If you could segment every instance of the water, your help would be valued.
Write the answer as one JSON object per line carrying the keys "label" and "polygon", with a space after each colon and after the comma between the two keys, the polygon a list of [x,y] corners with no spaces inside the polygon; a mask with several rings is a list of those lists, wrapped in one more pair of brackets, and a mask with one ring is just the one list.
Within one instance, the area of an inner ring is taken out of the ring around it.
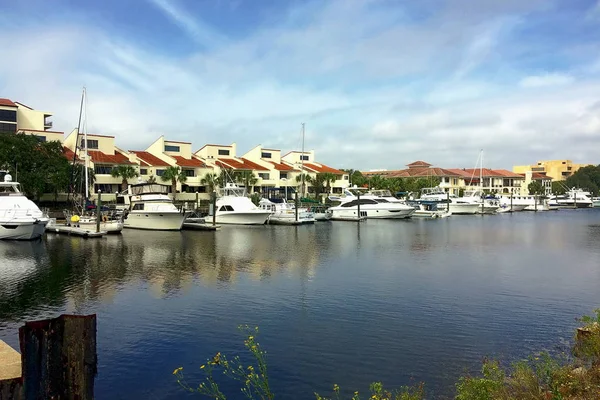
{"label": "water", "polygon": [[97,313],[99,370],[96,382],[97,399],[178,399],[190,396],[177,387],[171,372],[181,365],[192,383],[200,381],[199,365],[219,350],[230,355],[242,351],[243,338],[236,328],[241,324],[260,325],[260,342],[268,351],[270,374],[278,398],[295,399],[313,398],[314,390],[327,395],[334,382],[344,389],[365,391],[371,381],[380,380],[392,387],[423,380],[432,395],[451,395],[455,378],[465,371],[477,369],[484,356],[497,356],[508,362],[557,345],[568,345],[578,317],[600,305],[600,209],[490,216],[456,216],[445,220],[371,221],[364,223],[323,223],[299,227],[226,227],[218,232],[184,232],[178,233],[125,231],[122,235],[92,240],[50,235],[42,241],[29,243],[0,242],[0,339],[18,347],[18,328],[24,321],[56,316],[62,313]]}

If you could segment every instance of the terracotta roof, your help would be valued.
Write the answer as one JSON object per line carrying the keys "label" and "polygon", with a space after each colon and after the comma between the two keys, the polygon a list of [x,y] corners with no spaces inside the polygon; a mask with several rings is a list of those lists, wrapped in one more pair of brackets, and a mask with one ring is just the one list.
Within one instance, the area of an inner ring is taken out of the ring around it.
{"label": "terracotta roof", "polygon": [[220,166],[224,168],[230,168],[236,170],[255,170],[268,171],[268,169],[264,167],[250,161],[244,158],[236,158],[238,159],[230,158],[219,158],[215,163]]}
{"label": "terracotta roof", "polygon": [[330,167],[323,164],[317,164],[308,162],[304,162],[304,167],[313,170],[314,172],[321,173],[332,173],[338,175],[343,175],[344,173],[345,172]]}
{"label": "terracotta roof", "polygon": [[462,175],[453,170],[446,169],[435,167],[430,167],[414,168],[415,167],[402,170],[376,171],[362,172],[363,175],[368,176],[402,177],[432,177],[430,176],[439,177],[462,177]]}
{"label": "terracotta roof", "polygon": [[94,151],[88,150],[88,153],[94,163],[115,164],[132,164],[127,157],[122,154],[117,152],[113,155],[107,154],[100,151]]}
{"label": "terracotta roof", "polygon": [[275,169],[281,171],[294,171],[297,170],[293,167],[286,164],[273,162],[274,161],[270,161],[264,160],[274,165]]}
{"label": "terracotta roof", "polygon": [[508,170],[502,169],[498,169],[500,170],[492,170],[496,173],[497,173],[502,176],[508,178],[522,178],[522,176],[521,175]]}
{"label": "terracotta roof", "polygon": [[428,163],[423,161],[416,161],[406,165],[410,168],[421,167],[429,167],[432,165]]}
{"label": "terracotta roof", "polygon": [[196,158],[187,159],[181,156],[172,156],[176,161],[178,166],[185,167],[206,167],[206,164],[200,160]]}
{"label": "terracotta roof", "polygon": [[[73,160],[75,153],[71,150],[68,148],[63,146],[63,153],[68,160]],[[75,157],[75,160],[78,160],[79,158],[80,157]]]}
{"label": "terracotta roof", "polygon": [[[532,172],[532,179],[535,180],[552,180],[553,178],[543,173]],[[526,174],[517,174],[523,177],[525,177]]]}
{"label": "terracotta roof", "polygon": [[135,154],[136,154],[137,158],[144,162],[147,166],[166,166],[164,167],[170,166],[168,163],[157,157],[148,152],[142,151],[135,151],[131,150],[129,151]]}
{"label": "terracotta roof", "polygon": [[17,106],[15,103],[8,99],[4,98],[0,98],[0,106],[17,107]]}

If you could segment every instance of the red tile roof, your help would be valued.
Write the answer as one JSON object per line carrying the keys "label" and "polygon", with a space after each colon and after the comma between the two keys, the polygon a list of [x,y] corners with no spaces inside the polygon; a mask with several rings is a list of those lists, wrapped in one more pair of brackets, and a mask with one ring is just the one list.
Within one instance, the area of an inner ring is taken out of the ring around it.
{"label": "red tile roof", "polygon": [[17,107],[17,106],[15,103],[8,99],[4,98],[0,98],[0,106]]}
{"label": "red tile roof", "polygon": [[294,171],[297,170],[293,167],[286,164],[273,162],[274,161],[270,161],[264,160],[274,165],[275,169],[281,171]]}
{"label": "red tile roof", "polygon": [[343,175],[344,173],[345,172],[330,167],[323,164],[317,164],[308,162],[304,162],[304,167],[313,170],[314,172],[321,173],[332,173],[338,175]]}
{"label": "red tile roof", "polygon": [[[71,150],[68,148],[63,146],[63,153],[67,159],[72,161],[74,157],[75,153]],[[78,160],[79,158],[80,157],[75,157],[75,160]]]}
{"label": "red tile roof", "polygon": [[107,154],[100,151],[94,151],[88,150],[88,154],[90,155],[91,159],[94,163],[113,164],[132,164],[127,157],[122,154],[117,152],[113,155]]}
{"label": "red tile roof", "polygon": [[136,154],[137,158],[142,161],[148,166],[162,166],[166,167],[170,166],[168,163],[157,157],[148,152],[142,151],[135,151],[131,150],[129,151],[135,154]]}
{"label": "red tile roof", "polygon": [[[532,172],[532,179],[535,180],[552,180],[553,178],[543,173]],[[524,177],[526,175],[524,174],[517,174]]]}
{"label": "red tile roof", "polygon": [[378,171],[362,172],[362,174],[366,176],[373,176],[375,175],[389,177],[432,177],[430,176],[439,177],[461,177],[462,175],[452,170],[435,167],[428,167],[416,168],[415,167],[402,170]]}
{"label": "red tile roof", "polygon": [[236,170],[255,170],[268,171],[268,169],[264,167],[250,161],[244,158],[232,159],[234,158],[219,158],[215,163],[220,166],[224,168],[230,168]]}
{"label": "red tile roof", "polygon": [[410,168],[429,167],[432,165],[428,163],[423,161],[416,161],[406,165]]}
{"label": "red tile roof", "polygon": [[172,156],[176,161],[178,166],[185,167],[207,167],[205,163],[200,160],[196,158],[187,159],[181,156]]}

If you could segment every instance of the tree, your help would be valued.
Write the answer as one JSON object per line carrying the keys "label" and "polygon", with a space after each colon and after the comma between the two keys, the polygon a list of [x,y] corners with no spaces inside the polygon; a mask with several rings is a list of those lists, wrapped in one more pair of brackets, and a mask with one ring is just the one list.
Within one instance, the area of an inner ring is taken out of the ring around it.
{"label": "tree", "polygon": [[251,191],[250,188],[255,185],[258,181],[258,179],[254,174],[253,172],[248,170],[243,170],[245,171],[238,171],[234,172],[234,178],[238,183],[242,183],[248,192],[249,195]]}
{"label": "tree", "polygon": [[138,172],[133,166],[129,165],[118,165],[112,169],[111,174],[112,177],[122,177],[121,188],[122,191],[126,191],[128,187],[128,180],[139,176]]}
{"label": "tree", "polygon": [[329,194],[331,193],[331,184],[335,182],[337,180],[337,176],[335,174],[331,173],[319,173],[321,174],[317,174],[317,176],[321,175],[321,177],[326,187],[328,195]]}
{"label": "tree", "polygon": [[377,189],[375,190],[385,189],[386,183],[386,178],[383,177],[379,175],[372,175],[368,180],[368,184],[370,189]]}
{"label": "tree", "polygon": [[311,184],[313,182],[313,178],[308,174],[302,173],[297,176],[296,177],[296,182],[301,184],[301,194],[305,196],[307,184]]}
{"label": "tree", "polygon": [[315,177],[312,182],[312,185],[315,191],[315,196],[318,198],[323,191],[325,187],[325,178],[324,174],[318,173]]}
{"label": "tree", "polygon": [[572,188],[579,188],[587,190],[595,194],[598,194],[600,190],[600,165],[596,166],[591,165],[579,169],[571,176],[565,182],[567,187]]}
{"label": "tree", "polygon": [[150,175],[148,179],[147,178],[147,183],[151,184],[156,183],[156,177],[154,175]]}
{"label": "tree", "polygon": [[545,193],[545,189],[544,187],[539,180],[536,180],[531,182],[528,186],[529,194],[532,195],[544,195]]}
{"label": "tree", "polygon": [[208,172],[205,175],[201,180],[201,184],[207,186],[207,191],[208,193],[212,193],[220,186],[221,180],[218,174]]}
{"label": "tree", "polygon": [[187,177],[182,169],[178,166],[168,166],[161,177],[161,181],[171,181],[171,191],[175,196],[176,190],[177,182],[183,183],[187,181]]}
{"label": "tree", "polygon": [[565,194],[568,189],[567,188],[564,182],[560,181],[553,181],[551,185],[551,190],[554,195],[561,195]]}

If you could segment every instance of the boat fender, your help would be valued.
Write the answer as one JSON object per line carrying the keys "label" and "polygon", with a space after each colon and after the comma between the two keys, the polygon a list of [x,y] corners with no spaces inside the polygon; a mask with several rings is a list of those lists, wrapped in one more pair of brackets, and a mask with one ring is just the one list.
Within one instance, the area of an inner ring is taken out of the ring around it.
{"label": "boat fender", "polygon": [[105,215],[102,216],[102,221],[105,222],[107,222],[108,221],[108,217]]}

